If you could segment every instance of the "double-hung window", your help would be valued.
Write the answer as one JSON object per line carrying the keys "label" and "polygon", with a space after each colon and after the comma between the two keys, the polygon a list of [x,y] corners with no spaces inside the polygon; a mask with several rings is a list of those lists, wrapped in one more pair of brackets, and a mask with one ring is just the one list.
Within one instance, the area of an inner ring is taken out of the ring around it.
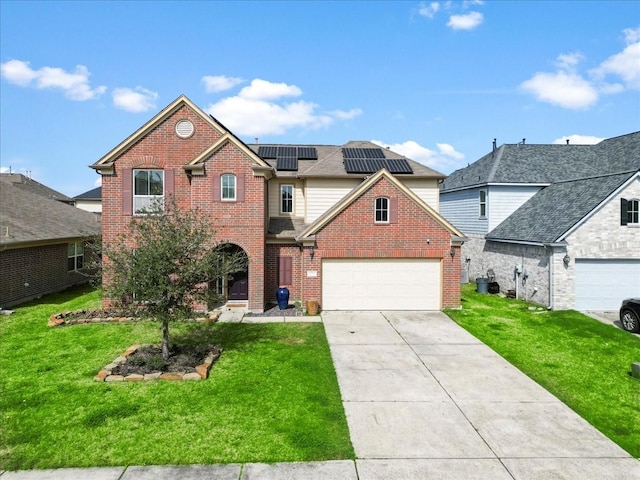
{"label": "double-hung window", "polygon": [[226,201],[236,201],[236,176],[232,174],[223,174],[221,177],[221,200]]}
{"label": "double-hung window", "polygon": [[[636,199],[626,200],[623,199],[623,207],[622,216],[623,220],[622,224],[631,225],[640,225],[640,200]],[[626,211],[626,220],[625,217],[625,209]],[[626,208],[624,207],[626,203]]]}
{"label": "double-hung window", "polygon": [[487,191],[485,190],[480,190],[479,193],[479,216],[482,218],[486,218],[487,210]]}
{"label": "double-hung window", "polygon": [[281,206],[281,213],[286,214],[293,214],[293,193],[294,189],[293,185],[288,184],[284,184],[280,186]]}
{"label": "double-hung window", "polygon": [[74,242],[68,244],[68,271],[73,271],[82,269],[84,265],[84,247],[82,242]]}
{"label": "double-hung window", "polygon": [[160,169],[137,169],[133,171],[134,181],[133,205],[135,214],[144,213],[152,207],[163,207],[164,203],[164,171]]}
{"label": "double-hung window", "polygon": [[379,197],[375,199],[375,223],[389,223],[389,199],[386,197]]}

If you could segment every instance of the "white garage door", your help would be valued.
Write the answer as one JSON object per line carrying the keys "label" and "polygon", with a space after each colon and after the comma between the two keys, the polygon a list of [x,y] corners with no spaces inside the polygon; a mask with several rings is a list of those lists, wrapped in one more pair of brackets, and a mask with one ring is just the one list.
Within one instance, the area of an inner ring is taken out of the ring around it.
{"label": "white garage door", "polygon": [[576,259],[576,275],[575,280],[576,310],[618,310],[623,299],[631,297],[640,297],[640,260],[610,260]]}
{"label": "white garage door", "polygon": [[322,309],[327,310],[440,310],[441,301],[441,268],[439,259],[325,259],[322,263]]}

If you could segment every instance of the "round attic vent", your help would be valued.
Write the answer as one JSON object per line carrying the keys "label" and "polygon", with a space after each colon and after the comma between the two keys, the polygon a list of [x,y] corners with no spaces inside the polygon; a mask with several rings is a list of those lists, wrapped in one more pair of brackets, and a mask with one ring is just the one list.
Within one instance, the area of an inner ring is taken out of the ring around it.
{"label": "round attic vent", "polygon": [[188,138],[193,134],[194,130],[194,126],[192,122],[188,120],[182,120],[177,123],[175,129],[178,136],[182,138]]}

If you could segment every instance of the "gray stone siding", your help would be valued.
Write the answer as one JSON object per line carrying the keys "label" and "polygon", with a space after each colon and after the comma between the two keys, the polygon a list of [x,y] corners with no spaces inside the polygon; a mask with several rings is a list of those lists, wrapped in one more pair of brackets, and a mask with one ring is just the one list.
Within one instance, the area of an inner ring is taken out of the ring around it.
{"label": "gray stone siding", "polygon": [[[493,270],[495,276],[494,281],[498,282],[501,292],[505,293],[509,290],[517,290],[518,297],[544,306],[549,306],[549,251],[543,247],[485,241],[482,235],[467,235],[468,240],[464,244],[462,248],[462,266],[467,269],[470,281],[474,281],[478,277],[487,276],[488,270]],[[515,271],[516,264],[521,264],[523,272],[517,277]],[[519,280],[516,288],[516,278]],[[527,278],[523,279],[526,271]]]}
{"label": "gray stone siding", "polygon": [[631,184],[601,207],[574,231],[569,234],[566,239],[568,245],[567,250],[570,260],[568,268],[564,268],[562,261],[563,253],[554,261],[553,276],[554,289],[553,296],[555,300],[554,309],[575,309],[575,259],[640,259],[640,225],[620,225],[620,198],[640,199],[640,179],[636,178]]}

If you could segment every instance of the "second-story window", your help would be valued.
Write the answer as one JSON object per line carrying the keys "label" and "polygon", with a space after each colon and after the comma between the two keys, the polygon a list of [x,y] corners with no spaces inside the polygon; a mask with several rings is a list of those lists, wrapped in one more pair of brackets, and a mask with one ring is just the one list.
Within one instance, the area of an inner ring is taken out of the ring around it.
{"label": "second-story window", "polygon": [[143,211],[156,206],[154,202],[159,202],[158,206],[162,206],[164,201],[164,171],[157,169],[137,169],[133,171],[134,181],[133,206],[135,214],[145,213]]}
{"label": "second-story window", "polygon": [[485,190],[480,190],[479,193],[479,215],[481,218],[485,218],[487,213],[487,191]]}
{"label": "second-story window", "polygon": [[627,201],[627,225],[638,225],[640,222],[640,200],[633,199]]}
{"label": "second-story window", "polygon": [[281,213],[289,214],[293,213],[293,192],[294,188],[293,185],[286,184],[280,186],[281,208]]}
{"label": "second-story window", "polygon": [[379,197],[375,199],[375,223],[389,223],[389,199],[385,197]]}
{"label": "second-story window", "polygon": [[236,201],[236,179],[235,175],[231,174],[225,174],[221,176],[221,199],[225,201]]}

